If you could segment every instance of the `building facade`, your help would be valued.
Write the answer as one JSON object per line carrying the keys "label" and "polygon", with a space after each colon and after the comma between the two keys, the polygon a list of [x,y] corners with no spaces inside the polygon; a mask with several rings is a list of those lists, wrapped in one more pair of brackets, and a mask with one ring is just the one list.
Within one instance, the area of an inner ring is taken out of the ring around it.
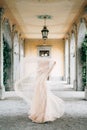
{"label": "building facade", "polygon": [[84,39],[85,35],[87,32],[87,4],[86,4],[81,8],[81,12],[72,23],[71,25],[72,25],[67,31],[65,37],[62,39],[47,39],[46,44],[44,44],[42,39],[27,39],[22,37],[20,29],[16,27],[18,26],[9,18],[11,17],[6,16],[6,14],[5,10],[3,6],[0,7],[0,97],[1,99],[4,98],[4,92],[14,90],[14,85],[17,80],[20,79],[20,64],[23,58],[27,56],[29,57],[33,56],[37,57],[41,57],[43,56],[54,59],[56,61],[56,65],[49,78],[49,80],[59,81],[60,80],[64,80],[68,83],[66,84],[72,84],[74,89],[74,90],[79,91],[79,90],[82,91],[83,90],[82,83],[82,66],[80,60],[80,54],[79,50]]}

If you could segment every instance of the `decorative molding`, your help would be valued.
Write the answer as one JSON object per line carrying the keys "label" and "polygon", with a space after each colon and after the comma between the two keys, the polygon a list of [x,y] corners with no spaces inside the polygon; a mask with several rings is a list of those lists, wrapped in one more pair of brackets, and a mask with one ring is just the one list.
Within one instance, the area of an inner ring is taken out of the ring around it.
{"label": "decorative molding", "polygon": [[52,16],[50,15],[38,15],[37,18],[40,19],[44,19],[44,18],[48,19],[52,19]]}

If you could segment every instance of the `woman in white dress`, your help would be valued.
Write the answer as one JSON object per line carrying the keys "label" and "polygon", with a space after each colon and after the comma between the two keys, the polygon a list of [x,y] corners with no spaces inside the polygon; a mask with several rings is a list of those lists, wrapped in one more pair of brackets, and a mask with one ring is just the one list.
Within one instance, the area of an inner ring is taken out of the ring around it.
{"label": "woman in white dress", "polygon": [[[27,78],[23,78],[22,80],[18,81],[15,85],[15,89],[18,94],[26,100],[27,100],[27,103],[30,99],[29,98],[31,97],[31,101],[29,115],[28,117],[34,122],[38,123],[42,123],[50,121],[54,121],[56,119],[61,117],[64,113],[64,104],[63,100],[53,94],[48,88],[47,83],[46,81],[48,77],[56,62],[54,62],[50,60],[43,58],[38,60],[37,61],[37,65],[35,75],[35,77],[30,81],[30,76],[31,75],[27,74]],[[29,81],[28,85],[27,86],[27,90],[24,83],[25,81],[26,83],[26,79]],[[29,90],[28,88],[30,87],[33,93],[31,95]],[[32,63],[32,59],[31,61],[29,60],[30,63]],[[35,59],[33,63],[36,61]],[[32,67],[31,70],[33,70]],[[33,73],[32,73],[33,75],[35,74]],[[25,68],[27,68],[26,66]],[[34,70],[35,72],[35,69]]]}

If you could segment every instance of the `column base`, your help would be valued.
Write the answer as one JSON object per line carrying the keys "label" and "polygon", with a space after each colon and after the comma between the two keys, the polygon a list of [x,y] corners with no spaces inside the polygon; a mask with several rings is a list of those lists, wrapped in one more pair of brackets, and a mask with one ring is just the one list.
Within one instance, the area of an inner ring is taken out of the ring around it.
{"label": "column base", "polygon": [[87,88],[85,88],[85,100],[87,100]]}
{"label": "column base", "polygon": [[73,87],[76,92],[77,90],[77,81],[75,79],[73,82]]}
{"label": "column base", "polygon": [[70,77],[67,78],[67,83],[70,84]]}
{"label": "column base", "polygon": [[0,90],[0,100],[4,99],[5,97],[5,91],[1,89]]}

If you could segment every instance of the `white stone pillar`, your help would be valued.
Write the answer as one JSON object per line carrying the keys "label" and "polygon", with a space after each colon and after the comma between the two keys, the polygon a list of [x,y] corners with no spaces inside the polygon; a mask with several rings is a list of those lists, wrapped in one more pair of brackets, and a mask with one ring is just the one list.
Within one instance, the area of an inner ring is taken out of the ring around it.
{"label": "white stone pillar", "polygon": [[71,34],[70,47],[70,85],[71,83],[74,89],[75,76],[75,34],[73,30],[72,30]]}
{"label": "white stone pillar", "polygon": [[86,26],[84,20],[85,19],[81,19],[78,33],[77,47],[77,90],[79,90],[79,91],[83,90],[82,85],[82,66],[80,58],[81,54],[80,56],[80,51],[81,45],[84,39],[86,32]]}
{"label": "white stone pillar", "polygon": [[78,86],[77,71],[77,62],[78,64],[77,59],[77,25],[75,25],[75,77],[74,86],[74,90],[77,90]]}
{"label": "white stone pillar", "polygon": [[[73,88],[74,88],[74,90],[77,90],[77,24],[76,23],[74,23],[72,28],[72,36],[75,36],[71,38],[74,38],[74,39],[70,39],[75,41],[71,41],[71,44],[72,44],[72,42],[73,42],[74,46],[73,46],[74,48],[73,48],[73,55],[75,59],[73,59],[74,60],[74,66],[73,67],[75,68],[73,69],[74,72],[73,72],[75,74],[73,75],[73,79],[75,79],[73,80]],[[72,74],[71,75],[72,76]],[[71,59],[72,60],[72,59]],[[72,69],[72,68],[71,68]],[[72,70],[71,70],[72,71]],[[72,77],[71,78],[72,78]]]}
{"label": "white stone pillar", "polygon": [[65,64],[65,69],[64,74],[65,72],[64,76],[65,74],[65,80],[68,84],[68,80],[69,74],[68,76],[69,72],[68,74],[69,64],[69,62],[68,64],[69,60],[68,57],[69,59],[69,51],[68,53],[69,49],[69,43],[67,37],[65,40],[65,58],[64,56]]}
{"label": "white stone pillar", "polygon": [[68,34],[68,76],[67,83],[70,84],[70,34]]}
{"label": "white stone pillar", "polygon": [[2,27],[2,23],[4,10],[3,8],[0,8],[0,99],[3,99],[4,98],[4,94],[5,90],[3,83],[3,32],[2,29],[3,31]]}

